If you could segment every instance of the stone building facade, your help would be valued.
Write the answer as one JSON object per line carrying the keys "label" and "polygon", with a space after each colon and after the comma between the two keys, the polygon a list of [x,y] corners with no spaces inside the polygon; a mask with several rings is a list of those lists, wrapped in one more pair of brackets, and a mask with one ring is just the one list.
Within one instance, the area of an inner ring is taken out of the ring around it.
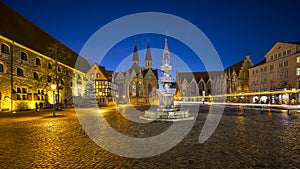
{"label": "stone building facade", "polygon": [[145,60],[145,67],[140,67],[140,61],[136,44],[134,44],[134,50],[132,58],[132,66],[125,72],[120,71],[115,73],[114,80],[115,83],[118,87],[117,102],[121,103],[142,104],[148,103],[155,102],[155,92],[158,87],[158,74],[157,70],[152,68],[152,59],[149,41],[148,43]]}
{"label": "stone building facade", "polygon": [[[261,95],[257,94],[252,96],[252,102],[266,102],[267,99],[269,103],[281,104],[295,102],[300,102],[298,94],[298,90],[300,89],[300,42],[277,42],[266,54],[263,61],[259,63],[249,70],[250,78],[249,84],[251,92],[271,92]],[[289,90],[294,90],[293,94],[288,93]]]}
{"label": "stone building facade", "polygon": [[[248,69],[252,67],[253,63],[249,55],[244,58],[244,59],[231,66],[227,68],[223,71],[207,72],[176,72],[176,79],[178,91],[176,96],[184,98],[186,97],[205,96],[223,94],[228,93],[226,94],[231,94],[245,92],[249,92],[249,76]],[[227,97],[227,101],[238,102],[237,98],[231,97]],[[224,85],[225,91],[221,91]]]}
{"label": "stone building facade", "polygon": [[[87,60],[81,57],[70,49],[11,9],[4,4],[0,2],[0,22],[2,23],[0,27],[0,85],[0,110],[20,110],[36,108],[37,105],[44,107],[48,107],[54,103],[72,103],[72,96],[79,96],[83,94],[85,82],[85,73],[90,66]],[[55,95],[53,100],[53,92],[50,86],[54,83],[58,86],[55,91]],[[81,69],[74,68],[76,61],[81,63]]]}

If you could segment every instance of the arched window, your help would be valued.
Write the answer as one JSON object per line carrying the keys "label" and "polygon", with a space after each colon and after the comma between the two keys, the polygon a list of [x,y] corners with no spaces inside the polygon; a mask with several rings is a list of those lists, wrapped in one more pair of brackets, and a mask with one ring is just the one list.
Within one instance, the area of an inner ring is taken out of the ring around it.
{"label": "arched window", "polygon": [[64,80],[62,78],[60,81],[61,85],[64,85]]}
{"label": "arched window", "polygon": [[232,91],[235,91],[237,88],[237,83],[236,76],[233,76],[232,79]]}
{"label": "arched window", "polygon": [[199,85],[199,94],[203,95],[202,94],[202,93],[204,90],[204,83],[201,81]]}
{"label": "arched window", "polygon": [[152,84],[150,82],[148,85],[148,96],[150,97],[152,90]]}
{"label": "arched window", "polygon": [[36,58],[36,65],[41,65],[40,58]]}
{"label": "arched window", "polygon": [[141,97],[142,95],[142,83],[140,81],[138,84],[138,96]]}
{"label": "arched window", "polygon": [[136,83],[134,82],[132,82],[132,96],[136,96]]}
{"label": "arched window", "polygon": [[27,54],[25,52],[21,52],[21,58],[23,61],[27,61]]}
{"label": "arched window", "polygon": [[190,92],[191,96],[196,96],[197,94],[198,89],[197,88],[197,84],[193,81],[192,80]]}
{"label": "arched window", "polygon": [[4,72],[4,67],[2,63],[0,63],[0,72],[4,73],[2,72]]}
{"label": "arched window", "polygon": [[23,71],[21,68],[17,68],[17,76],[22,76],[23,77],[24,76]]}
{"label": "arched window", "polygon": [[211,82],[209,80],[207,83],[207,93],[210,94],[211,94]]}
{"label": "arched window", "polygon": [[7,45],[3,44],[1,44],[1,52],[7,54],[9,54],[9,47]]}
{"label": "arched window", "polygon": [[188,93],[187,88],[187,84],[184,82],[182,86],[182,93],[181,91],[182,95],[182,96],[186,96]]}
{"label": "arched window", "polygon": [[33,74],[35,80],[38,80],[38,74],[39,73],[35,72]]}

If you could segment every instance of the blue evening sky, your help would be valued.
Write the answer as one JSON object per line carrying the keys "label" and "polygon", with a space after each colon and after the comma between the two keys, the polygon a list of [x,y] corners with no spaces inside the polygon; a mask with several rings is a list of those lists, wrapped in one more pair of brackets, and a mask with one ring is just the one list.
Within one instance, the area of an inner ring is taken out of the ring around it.
{"label": "blue evening sky", "polygon": [[[208,1],[194,0],[153,0],[149,1],[143,0],[126,0],[92,1],[74,0],[70,1],[62,0],[44,0],[40,1],[32,0],[2,0],[2,1],[54,37],[76,52],[79,53],[86,42],[96,31],[106,24],[123,16],[135,13],[144,12],[162,12],[178,16],[190,22],[198,27],[207,36],[214,46],[220,57],[225,68],[243,59],[246,55],[250,55],[251,59],[256,63],[260,61],[272,46],[279,41],[300,41],[299,7],[300,1],[294,0],[256,0],[222,0],[218,1],[212,0]],[[158,48],[163,49],[165,36],[152,34],[146,34],[127,38],[116,45],[104,58],[100,64],[111,70],[124,69],[130,67],[129,63],[122,65],[119,64],[126,59],[130,61],[133,50],[134,41],[136,40],[141,60],[145,57],[145,52],[141,51],[147,47],[147,42],[149,39],[151,48]],[[169,47],[173,55],[180,58],[193,71],[202,71],[205,69],[193,51],[179,41],[169,37]],[[161,51],[153,49],[152,56],[156,61],[161,59]],[[180,61],[173,66],[181,68]],[[88,53],[89,58],[98,54]]]}

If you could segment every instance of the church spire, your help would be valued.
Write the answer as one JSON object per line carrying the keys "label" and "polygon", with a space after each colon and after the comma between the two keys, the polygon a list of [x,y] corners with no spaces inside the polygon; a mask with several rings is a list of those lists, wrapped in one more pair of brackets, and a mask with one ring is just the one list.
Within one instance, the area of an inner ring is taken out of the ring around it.
{"label": "church spire", "polygon": [[150,50],[150,43],[148,39],[147,51],[146,52],[145,63],[145,67],[148,68],[152,68],[152,58]]}
{"label": "church spire", "polygon": [[134,47],[134,51],[132,59],[132,64],[138,64],[136,65],[140,66],[140,62],[139,58],[138,53],[136,42],[135,40]]}

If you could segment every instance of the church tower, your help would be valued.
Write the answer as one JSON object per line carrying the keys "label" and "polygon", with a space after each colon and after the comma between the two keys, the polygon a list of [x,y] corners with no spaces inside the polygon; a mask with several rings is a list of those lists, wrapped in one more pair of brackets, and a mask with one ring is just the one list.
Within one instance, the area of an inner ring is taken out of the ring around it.
{"label": "church tower", "polygon": [[140,62],[137,49],[136,40],[134,46],[134,51],[132,59],[132,65],[136,65],[140,67]]}
{"label": "church tower", "polygon": [[150,42],[148,41],[147,49],[146,53],[145,62],[145,68],[147,69],[151,69],[152,67],[152,58],[150,50]]}

